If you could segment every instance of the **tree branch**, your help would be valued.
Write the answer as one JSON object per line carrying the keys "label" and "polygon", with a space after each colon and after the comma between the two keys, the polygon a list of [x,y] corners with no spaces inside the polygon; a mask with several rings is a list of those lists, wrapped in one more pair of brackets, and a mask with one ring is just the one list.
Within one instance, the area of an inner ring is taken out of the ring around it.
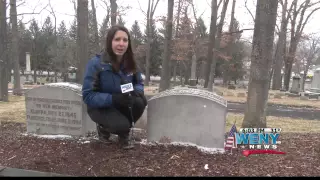
{"label": "tree branch", "polygon": [[255,30],[253,29],[255,28],[245,28],[247,29],[242,29],[237,31],[229,32],[225,32],[225,34],[230,34],[239,33],[243,33],[243,31]]}
{"label": "tree branch", "polygon": [[[218,10],[223,0],[220,0],[217,6],[217,8]],[[210,7],[211,7],[211,6],[210,5]]]}
{"label": "tree branch", "polygon": [[280,31],[280,29],[277,23],[276,26],[276,33],[278,34]]}
{"label": "tree branch", "polygon": [[296,32],[297,33],[300,35],[301,35],[300,32],[303,32],[299,30],[303,30],[301,28],[303,24],[302,24],[305,12],[307,10],[308,6],[308,5],[310,2],[310,0],[307,0],[306,3],[306,4],[302,10],[301,13],[299,22],[297,27]]}
{"label": "tree branch", "polygon": [[[159,0],[157,0],[157,1],[151,12],[151,16],[152,18],[154,14],[157,6],[159,2]],[[152,4],[153,6],[153,3]],[[151,7],[152,9],[152,6]]]}
{"label": "tree branch", "polygon": [[301,28],[300,34],[301,33],[302,33],[303,30],[309,19],[313,13],[320,9],[320,7],[313,9],[307,17],[304,22]]}
{"label": "tree branch", "polygon": [[18,7],[26,3],[25,2],[24,0],[23,2],[22,2],[16,6]]}
{"label": "tree branch", "polygon": [[[287,14],[286,21],[287,23],[289,19],[292,20],[291,17],[291,12],[293,9],[294,2],[292,2],[290,6],[289,10],[287,10]],[[286,0],[286,1],[287,1],[288,0]]]}
{"label": "tree branch", "polygon": [[30,13],[25,13],[17,14],[17,16],[26,15],[32,15],[39,14],[49,6],[49,4],[48,4],[38,12],[34,12],[35,11],[36,7],[33,11],[33,12]]}
{"label": "tree branch", "polygon": [[147,14],[142,8],[139,0],[137,0],[137,1],[139,5],[139,7],[142,13],[146,16],[147,16]]}
{"label": "tree branch", "polygon": [[255,19],[249,8],[247,6],[247,0],[245,0],[245,7],[251,16],[254,23]]}
{"label": "tree branch", "polygon": [[108,14],[110,9],[108,4],[107,1],[103,1],[103,2],[106,7],[106,8],[102,5],[101,4],[98,0],[97,2],[103,9],[107,11],[107,15]]}

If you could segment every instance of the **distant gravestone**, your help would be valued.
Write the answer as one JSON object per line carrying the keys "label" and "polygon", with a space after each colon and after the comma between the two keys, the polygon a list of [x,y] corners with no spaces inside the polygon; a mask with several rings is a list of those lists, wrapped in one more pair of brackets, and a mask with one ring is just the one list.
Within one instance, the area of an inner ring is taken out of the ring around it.
{"label": "distant gravestone", "polygon": [[300,91],[300,78],[301,80],[300,76],[295,76],[293,77],[292,86],[290,90],[290,93],[293,93],[298,94]]}
{"label": "distant gravestone", "polygon": [[53,83],[43,86],[37,87],[26,92],[25,96],[26,102],[27,131],[27,133],[59,135],[85,136],[87,133],[96,132],[96,125],[90,118],[87,113],[86,109],[86,105],[83,103],[81,93],[81,85],[72,83]]}
{"label": "distant gravestone", "polygon": [[320,68],[317,68],[314,72],[313,78],[311,84],[311,89],[319,89],[320,91]]}
{"label": "distant gravestone", "polygon": [[164,91],[152,97],[148,102],[148,108],[147,117],[148,121],[147,126],[147,140],[150,142],[160,142],[165,139],[171,142],[175,142],[190,143],[209,148],[224,148],[226,115],[227,113],[227,101],[216,94],[205,90],[186,88],[176,88],[170,90]]}

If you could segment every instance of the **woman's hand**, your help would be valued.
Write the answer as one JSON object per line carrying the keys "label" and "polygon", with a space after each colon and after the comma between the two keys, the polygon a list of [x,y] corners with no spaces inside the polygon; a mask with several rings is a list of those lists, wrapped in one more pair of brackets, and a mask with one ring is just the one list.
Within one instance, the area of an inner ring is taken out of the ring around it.
{"label": "woman's hand", "polygon": [[145,107],[147,104],[147,99],[145,97],[143,92],[141,92],[134,90],[136,91],[132,91],[131,94],[132,96],[140,98],[143,100]]}
{"label": "woman's hand", "polygon": [[130,98],[129,93],[120,93],[118,94],[113,94],[112,97],[112,101],[115,106],[124,107],[128,107],[131,102],[131,96]]}

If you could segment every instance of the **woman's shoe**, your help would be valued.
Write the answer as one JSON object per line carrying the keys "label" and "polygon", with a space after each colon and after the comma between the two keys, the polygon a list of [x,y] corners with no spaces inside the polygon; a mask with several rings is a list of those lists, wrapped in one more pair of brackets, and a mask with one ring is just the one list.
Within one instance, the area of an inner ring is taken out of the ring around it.
{"label": "woman's shoe", "polygon": [[118,135],[119,145],[120,143],[121,148],[126,149],[132,149],[135,147],[130,143],[129,136],[130,135]]}
{"label": "woman's shoe", "polygon": [[109,144],[113,142],[109,139],[111,135],[111,133],[105,130],[102,126],[98,125],[97,124],[98,137],[99,141],[103,142],[104,143]]}

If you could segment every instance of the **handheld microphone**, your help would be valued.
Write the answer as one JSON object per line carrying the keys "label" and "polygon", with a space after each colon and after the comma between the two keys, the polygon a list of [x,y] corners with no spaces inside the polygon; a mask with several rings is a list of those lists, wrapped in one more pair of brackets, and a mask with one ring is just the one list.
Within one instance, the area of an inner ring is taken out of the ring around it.
{"label": "handheld microphone", "polygon": [[[121,83],[121,89],[122,93],[126,93],[129,92],[134,91],[133,84],[131,83],[127,83],[125,84]],[[133,128],[135,124],[134,121],[132,111],[132,104],[134,103],[130,102],[132,103],[128,103],[130,104],[128,105],[131,117],[132,128],[131,129],[131,139],[130,137],[131,141],[130,139],[132,145],[134,144],[133,139]],[[131,100],[131,93],[129,93],[129,96]]]}
{"label": "handheld microphone", "polygon": [[123,84],[122,83],[121,88],[122,93],[126,93],[129,92],[134,91],[133,86],[133,84],[131,83],[125,83],[127,84]]}

